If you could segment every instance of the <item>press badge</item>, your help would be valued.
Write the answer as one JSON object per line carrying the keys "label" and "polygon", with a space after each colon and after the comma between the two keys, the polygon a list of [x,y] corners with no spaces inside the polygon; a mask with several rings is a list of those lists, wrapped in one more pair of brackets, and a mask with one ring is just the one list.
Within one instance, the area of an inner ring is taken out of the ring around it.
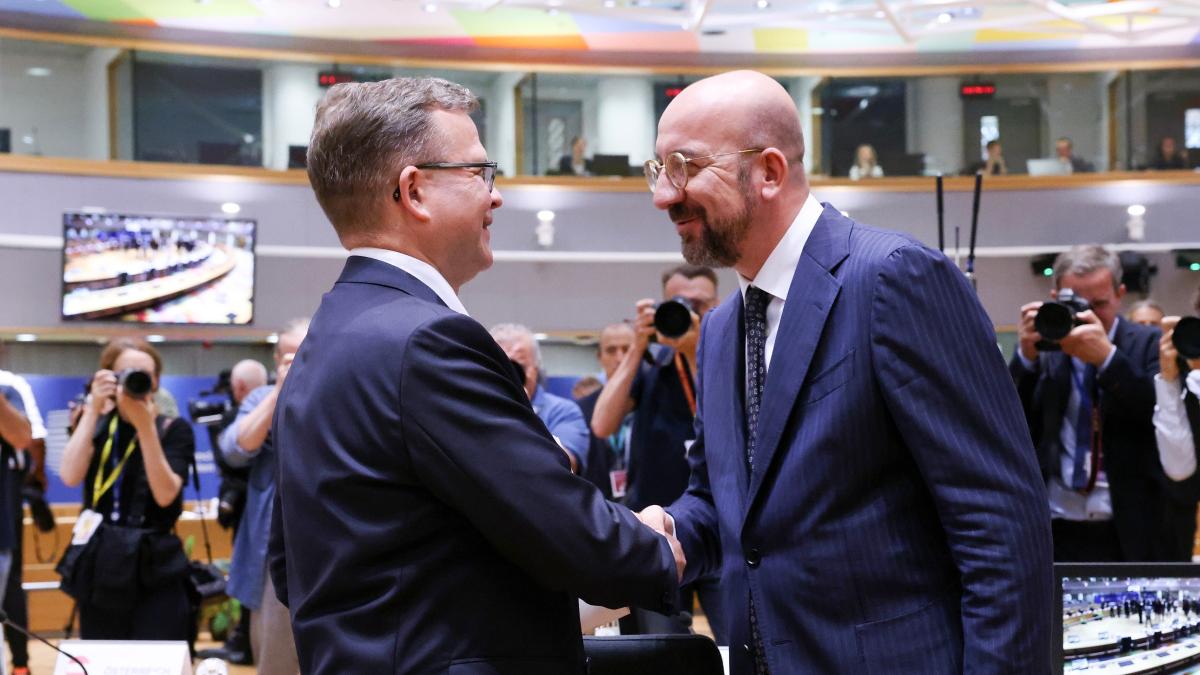
{"label": "press badge", "polygon": [[611,491],[614,499],[619,499],[625,497],[627,485],[627,471],[623,469],[618,470],[609,471],[610,485]]}
{"label": "press badge", "polygon": [[98,513],[89,509],[85,509],[79,515],[74,526],[71,545],[83,545],[87,543],[94,534],[96,530],[103,520],[103,517]]}

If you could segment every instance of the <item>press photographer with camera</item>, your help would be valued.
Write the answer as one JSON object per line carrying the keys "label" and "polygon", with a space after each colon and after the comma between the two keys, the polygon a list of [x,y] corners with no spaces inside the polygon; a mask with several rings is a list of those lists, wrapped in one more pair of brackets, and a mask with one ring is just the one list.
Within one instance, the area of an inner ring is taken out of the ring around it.
{"label": "press photographer with camera", "polygon": [[161,414],[152,400],[162,372],[162,359],[154,348],[140,340],[118,339],[105,346],[78,422],[64,450],[59,477],[68,487],[83,485],[83,511],[79,514],[71,544],[59,565],[63,590],[78,601],[81,638],[121,640],[189,640],[192,630],[187,590],[188,560],[173,528],[182,511],[182,489],[194,456],[194,436],[190,424]]}
{"label": "press photographer with camera", "polygon": [[279,333],[273,356],[276,369],[275,384],[261,386],[249,393],[241,403],[236,419],[220,436],[220,452],[231,467],[250,467],[248,486],[241,524],[236,533],[227,592],[250,610],[250,630],[251,652],[260,675],[293,675],[300,670],[288,610],[278,601],[266,569],[266,558],[276,486],[276,466],[281,457],[270,432],[275,407],[295,354],[308,331],[308,319],[299,319],[291,322]]}
{"label": "press photographer with camera", "polygon": [[[634,343],[607,381],[595,403],[591,421],[592,432],[599,438],[607,438],[619,432],[627,415],[632,414],[625,465],[610,478],[613,498],[636,512],[652,504],[671,504],[687,487],[690,472],[686,452],[695,436],[695,364],[702,317],[717,304],[718,278],[710,267],[685,264],[666,270],[661,277],[663,302],[643,298],[635,304]],[[629,620],[622,621],[622,632],[655,633],[688,632],[688,617],[670,617],[638,609]],[[714,582],[702,581],[695,584],[718,644],[727,644]],[[691,586],[683,592],[685,612],[690,610]],[[653,338],[661,347],[654,352],[649,345]]]}
{"label": "press photographer with camera", "polygon": [[1200,372],[1200,289],[1193,304],[1197,316],[1164,318],[1162,324],[1164,332],[1159,344],[1160,372],[1155,378],[1156,404],[1153,419],[1160,460],[1168,477],[1167,494],[1171,497],[1164,518],[1164,539],[1170,550],[1172,560],[1191,561],[1196,529],[1196,506],[1200,499],[1200,475],[1196,474],[1197,458],[1200,453]]}
{"label": "press photographer with camera", "polygon": [[1158,330],[1118,318],[1125,287],[1121,282],[1123,272],[1118,255],[1098,245],[1080,245],[1060,254],[1054,264],[1052,302],[1032,302],[1021,307],[1017,351],[1009,365],[1037,448],[1051,512],[1055,561],[1111,562],[1152,560],[1161,555],[1160,521],[1165,502],[1162,487],[1165,477],[1153,449],[1154,375],[1159,371]]}

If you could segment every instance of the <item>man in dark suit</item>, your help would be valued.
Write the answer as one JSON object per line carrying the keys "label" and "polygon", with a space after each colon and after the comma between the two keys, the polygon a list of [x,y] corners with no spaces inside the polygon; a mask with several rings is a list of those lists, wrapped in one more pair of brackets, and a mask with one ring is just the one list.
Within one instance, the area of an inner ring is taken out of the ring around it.
{"label": "man in dark suit", "polygon": [[1113,562],[1154,560],[1162,555],[1157,534],[1161,528],[1165,477],[1156,452],[1152,419],[1155,399],[1154,376],[1158,371],[1159,331],[1118,317],[1125,288],[1121,283],[1122,267],[1118,256],[1099,245],[1082,245],[1060,254],[1054,263],[1055,298],[1065,289],[1088,302],[1091,309],[1077,315],[1078,325],[1052,350],[1047,350],[1034,324],[1043,302],[1031,302],[1021,308],[1017,352],[1010,363],[1010,371],[1018,389],[1036,446],[1053,522],[1054,556],[1057,561]]}
{"label": "man in dark suit", "polygon": [[642,511],[643,520],[677,535],[688,557],[685,582],[719,567],[729,621],[734,674],[847,673],[1049,672],[1053,595],[1047,510],[1026,425],[995,345],[993,329],[963,275],[942,255],[901,234],[864,227],[811,197],[803,169],[803,140],[795,104],[777,81],[746,71],[719,75],[691,85],[672,101],[659,122],[655,161],[646,164],[656,206],[669,212],[689,263],[734,266],[741,288],[707,316],[700,341],[697,436],[689,456],[694,469],[688,491],[665,512],[655,506]]}
{"label": "man in dark suit", "polygon": [[553,675],[584,672],[577,598],[612,607],[634,604],[666,608],[675,596],[682,560],[677,543],[642,526],[630,511],[605,501],[596,488],[570,472],[567,457],[535,414],[504,353],[483,327],[466,315],[456,291],[492,262],[488,229],[503,199],[493,185],[496,164],[488,161],[469,113],[478,104],[468,90],[445,80],[422,78],[335,86],[319,104],[308,156],[308,172],[318,200],[350,255],[339,281],[324,297],[280,395],[271,432],[288,455],[280,459],[270,570],[279,593],[289,604],[301,668],[304,673],[433,673]]}

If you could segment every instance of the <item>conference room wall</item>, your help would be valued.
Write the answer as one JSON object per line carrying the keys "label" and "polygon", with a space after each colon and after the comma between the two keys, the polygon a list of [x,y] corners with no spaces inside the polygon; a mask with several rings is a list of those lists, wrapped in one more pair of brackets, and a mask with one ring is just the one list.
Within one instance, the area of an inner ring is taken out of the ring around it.
{"label": "conference room wall", "polygon": [[[221,202],[241,203],[243,217],[258,219],[259,227],[255,324],[268,329],[313,309],[342,266],[337,240],[307,186],[230,180],[155,180],[0,172],[0,202],[9,206],[0,213],[0,265],[9,280],[20,280],[21,293],[0,293],[0,327],[52,327],[64,325],[59,319],[61,213],[93,205],[118,213],[206,216],[218,214]],[[561,188],[501,186],[506,205],[496,212],[490,236],[499,261],[486,280],[466,286],[463,296],[482,322],[518,320],[539,331],[590,330],[627,315],[631,300],[658,292],[658,273],[678,258],[678,238],[664,214],[653,209],[647,192],[587,192]],[[1012,308],[1031,297],[1044,295],[1043,281],[1031,277],[1027,257],[1035,251],[1093,241],[1115,244],[1126,242],[1126,206],[1137,203],[1146,205],[1146,243],[1167,248],[1200,248],[1193,215],[1200,206],[1200,193],[1194,185],[1123,180],[1055,190],[999,190],[984,192],[979,227],[981,298],[996,324],[1013,323]],[[885,192],[863,187],[817,186],[813,193],[862,221],[911,233],[926,243],[935,243],[934,200],[928,192]],[[1173,312],[1184,309],[1200,275],[1177,272],[1172,261],[1161,255],[1156,293]],[[949,192],[946,199],[947,223],[960,225],[965,247],[971,200],[970,192]],[[536,212],[554,210],[556,234],[553,246],[544,253],[535,242]],[[1193,280],[1176,286],[1166,280],[1178,273]]]}
{"label": "conference room wall", "polygon": [[[0,41],[0,128],[10,128],[12,150],[15,154],[76,157],[87,144],[85,137],[85,114],[90,107],[106,105],[106,99],[90,102],[82,99],[81,93],[89,91],[85,86],[85,58],[91,49],[48,43],[29,51],[23,44],[16,44],[11,41]],[[29,68],[44,68],[50,71],[48,75],[34,76],[29,74]]]}

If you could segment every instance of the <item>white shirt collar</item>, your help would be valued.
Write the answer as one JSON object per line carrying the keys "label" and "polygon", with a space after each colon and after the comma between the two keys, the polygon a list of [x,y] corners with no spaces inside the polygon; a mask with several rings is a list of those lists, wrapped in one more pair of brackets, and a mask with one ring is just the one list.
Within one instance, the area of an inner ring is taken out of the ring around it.
{"label": "white shirt collar", "polygon": [[738,274],[739,287],[744,298],[747,289],[751,284],[775,297],[785,301],[805,245],[824,209],[820,202],[810,193],[800,211],[780,241],[771,253],[753,280],[749,280]]}
{"label": "white shirt collar", "polygon": [[406,254],[391,250],[369,247],[360,247],[349,250],[349,255],[365,257],[389,264],[402,270],[411,275],[431,289],[446,305],[449,309],[464,315],[469,315],[462,303],[449,284],[437,269],[425,262]]}

